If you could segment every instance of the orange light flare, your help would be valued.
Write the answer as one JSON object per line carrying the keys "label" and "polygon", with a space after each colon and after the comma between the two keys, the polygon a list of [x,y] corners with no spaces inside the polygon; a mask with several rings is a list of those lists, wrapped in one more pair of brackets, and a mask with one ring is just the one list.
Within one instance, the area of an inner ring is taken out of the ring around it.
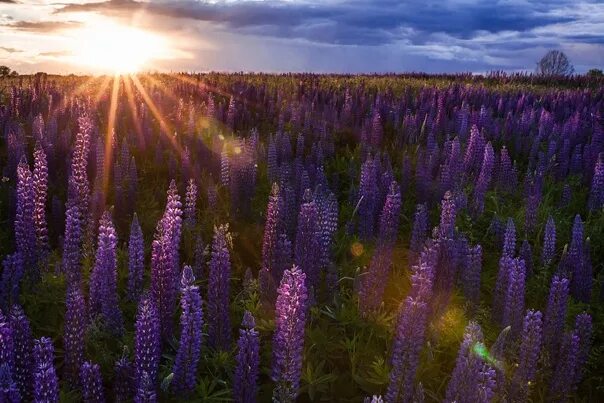
{"label": "orange light flare", "polygon": [[132,87],[132,79],[130,75],[128,75],[123,77],[124,81],[124,86],[129,105],[130,105],[130,111],[133,123],[140,143],[144,145],[144,138],[141,125],[141,122],[138,116],[138,111],[134,94]]}

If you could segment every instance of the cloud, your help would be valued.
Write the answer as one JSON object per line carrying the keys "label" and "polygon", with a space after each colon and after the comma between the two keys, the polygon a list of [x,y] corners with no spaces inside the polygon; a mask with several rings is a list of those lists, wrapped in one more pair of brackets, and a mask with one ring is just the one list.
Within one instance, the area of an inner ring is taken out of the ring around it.
{"label": "cloud", "polygon": [[2,50],[8,53],[18,53],[23,52],[23,50],[15,48],[9,47],[0,46],[0,50]]}
{"label": "cloud", "polygon": [[0,4],[18,4],[18,2],[14,0],[0,0]]}
{"label": "cloud", "polygon": [[62,50],[60,51],[54,51],[42,52],[37,55],[39,56],[46,57],[50,57],[54,58],[57,57],[72,56],[74,52],[66,50]]}
{"label": "cloud", "polygon": [[48,33],[71,29],[81,26],[82,24],[81,22],[73,21],[17,21],[9,24],[5,24],[2,26],[9,28],[22,31],[42,33]]}

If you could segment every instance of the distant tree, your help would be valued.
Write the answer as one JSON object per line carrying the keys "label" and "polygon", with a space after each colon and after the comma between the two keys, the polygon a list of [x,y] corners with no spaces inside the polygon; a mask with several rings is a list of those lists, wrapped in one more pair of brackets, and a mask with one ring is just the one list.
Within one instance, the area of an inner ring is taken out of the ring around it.
{"label": "distant tree", "polygon": [[591,69],[585,74],[589,77],[595,78],[599,78],[604,77],[604,72],[600,69],[594,68],[592,69]]}
{"label": "distant tree", "polygon": [[6,77],[10,75],[11,71],[11,70],[9,67],[5,66],[0,66],[0,77]]}
{"label": "distant tree", "polygon": [[13,77],[17,77],[19,75],[17,71],[13,70],[12,72],[11,70],[10,76]]}
{"label": "distant tree", "polygon": [[574,73],[574,68],[565,54],[558,50],[551,50],[537,63],[536,73],[541,75],[550,76],[554,75],[561,76],[570,75]]}

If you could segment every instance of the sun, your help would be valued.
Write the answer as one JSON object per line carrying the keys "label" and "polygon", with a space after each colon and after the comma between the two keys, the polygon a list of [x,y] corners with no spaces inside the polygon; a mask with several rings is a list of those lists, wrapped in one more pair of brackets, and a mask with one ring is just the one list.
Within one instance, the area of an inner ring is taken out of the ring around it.
{"label": "sun", "polygon": [[73,35],[76,43],[73,53],[73,61],[78,64],[84,65],[94,70],[102,72],[112,72],[117,74],[137,72],[145,68],[150,68],[149,62],[162,55],[167,47],[166,39],[158,35],[133,27],[121,25],[110,22],[98,22],[100,23],[88,24]]}

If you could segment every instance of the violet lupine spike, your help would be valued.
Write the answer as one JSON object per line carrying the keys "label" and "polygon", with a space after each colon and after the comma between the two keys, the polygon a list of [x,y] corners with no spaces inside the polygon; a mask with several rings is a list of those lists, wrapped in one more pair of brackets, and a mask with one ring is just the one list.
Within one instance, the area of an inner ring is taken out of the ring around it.
{"label": "violet lupine spike", "polygon": [[221,153],[220,158],[220,175],[221,183],[223,187],[228,188],[230,184],[230,170],[231,172],[230,165],[229,156],[227,152],[226,146],[224,146]]}
{"label": "violet lupine spike", "polygon": [[202,302],[198,287],[194,285],[195,279],[193,272],[190,266],[185,266],[182,273],[181,282],[181,307],[182,311],[180,320],[181,328],[179,346],[173,369],[174,377],[170,386],[176,391],[182,393],[191,393],[195,387],[197,368],[200,356],[202,340],[203,314],[202,309]]}
{"label": "violet lupine spike", "polygon": [[46,156],[40,144],[37,142],[34,154],[33,186],[34,192],[34,208],[33,215],[36,237],[36,244],[38,261],[42,264],[45,260],[49,251],[48,231],[46,213],[46,206],[48,195],[48,166]]}
{"label": "violet lupine spike", "polygon": [[105,212],[101,218],[99,225],[98,236],[98,243],[95,262],[90,278],[90,315],[100,315],[103,319],[107,329],[116,334],[121,334],[123,330],[123,320],[121,311],[119,305],[119,299],[117,291],[117,235],[109,212]]}
{"label": "violet lupine spike", "polygon": [[35,209],[35,195],[33,177],[26,160],[23,156],[17,168],[17,206],[15,216],[15,227],[14,225],[16,250],[23,258],[25,270],[27,275],[34,279],[38,277],[36,262],[36,237],[34,217]]}
{"label": "violet lupine spike", "polygon": [[0,308],[8,310],[13,304],[18,303],[20,286],[25,271],[23,259],[20,252],[16,252],[5,257],[2,262],[3,270],[0,282]]}
{"label": "violet lupine spike", "polygon": [[418,257],[423,247],[423,245],[428,235],[428,213],[426,204],[418,204],[414,215],[414,219],[412,232],[412,236],[410,242],[410,250],[414,256]]}
{"label": "violet lupine spike", "polygon": [[14,365],[15,353],[14,349],[13,334],[10,324],[7,318],[3,315],[0,309],[0,363],[5,363],[9,366],[12,371]]}
{"label": "violet lupine spike", "polygon": [[134,214],[130,229],[130,235],[128,245],[128,298],[132,301],[137,301],[142,291],[143,287],[144,263],[144,242],[143,235],[136,213]]}
{"label": "violet lupine spike", "polygon": [[323,198],[319,206],[319,233],[320,255],[321,268],[324,269],[330,266],[332,259],[332,248],[334,235],[337,229],[338,219],[338,202],[336,196],[329,191],[327,196]]}
{"label": "violet lupine spike", "polygon": [[239,331],[238,350],[236,358],[237,363],[234,376],[233,393],[234,401],[238,403],[254,403],[257,399],[258,388],[257,381],[259,373],[259,365],[260,361],[259,352],[260,347],[259,334],[255,329],[255,322],[254,318],[250,312],[246,311],[243,318],[242,327]]}
{"label": "violet lupine spike", "polygon": [[229,248],[230,238],[228,231],[228,225],[223,225],[214,229],[214,237],[212,245],[212,255],[209,265],[208,296],[207,307],[208,329],[208,341],[210,346],[216,349],[229,350],[231,342],[231,330],[229,310],[230,280],[231,264]]}
{"label": "violet lupine spike", "polygon": [[365,240],[373,236],[375,223],[375,216],[377,212],[377,196],[378,192],[377,175],[377,169],[375,161],[369,156],[366,161],[362,164],[358,196],[359,236]]}
{"label": "violet lupine spike", "polygon": [[271,274],[275,275],[275,261],[276,245],[278,237],[278,232],[282,218],[282,202],[279,193],[279,187],[275,182],[272,186],[271,192],[267,206],[266,219],[264,230],[262,249],[262,267],[267,269]]}
{"label": "violet lupine spike", "polygon": [[463,291],[466,297],[474,306],[478,305],[480,298],[481,272],[482,268],[482,249],[481,245],[477,245],[469,248],[466,258],[466,263],[461,272],[462,284]]}
{"label": "violet lupine spike", "polygon": [[578,335],[579,339],[578,367],[576,373],[575,384],[579,384],[583,377],[584,373],[584,368],[589,356],[593,341],[593,324],[591,315],[584,312],[576,316],[575,323],[575,333]]}
{"label": "violet lupine spike", "polygon": [[505,302],[509,283],[509,274],[513,269],[514,263],[514,259],[508,256],[502,256],[499,261],[499,266],[498,273],[493,294],[493,316],[497,322],[502,322]]}
{"label": "violet lupine spike", "polygon": [[545,228],[543,242],[542,254],[541,261],[543,265],[548,265],[552,262],[555,255],[556,241],[556,227],[553,218],[549,215]]}
{"label": "violet lupine spike", "polygon": [[544,340],[544,348],[549,352],[551,360],[555,357],[558,350],[560,339],[560,335],[563,333],[569,293],[569,283],[568,279],[555,276],[552,278],[548,300],[544,316],[543,330]]}
{"label": "violet lupine spike", "polygon": [[74,388],[79,385],[79,371],[84,360],[85,335],[87,326],[87,316],[85,299],[78,287],[73,287],[67,291],[66,302],[66,310],[64,322],[63,344],[64,352],[64,376],[66,381]]}
{"label": "violet lupine spike", "polygon": [[34,341],[34,360],[35,364],[34,381],[34,393],[34,402],[55,403],[59,402],[59,387],[57,374],[53,363],[54,359],[54,349],[52,342],[49,338],[43,337]]}
{"label": "violet lupine spike", "polygon": [[454,199],[452,193],[449,191],[447,191],[444,196],[441,205],[440,223],[438,227],[437,234],[438,238],[453,239],[455,232],[455,222],[457,213]]}
{"label": "violet lupine spike", "polygon": [[583,252],[579,261],[575,261],[573,267],[573,271],[571,283],[571,293],[575,299],[587,304],[591,301],[591,294],[593,283],[593,270],[590,253],[590,243],[588,237],[583,248]]}
{"label": "violet lupine spike", "polygon": [[285,271],[278,290],[275,312],[275,332],[273,338],[272,379],[276,384],[272,399],[282,402],[294,402],[298,393],[301,375],[304,343],[308,296],[306,285],[306,275],[298,267],[294,266]]}
{"label": "violet lupine spike", "polygon": [[481,215],[484,210],[484,201],[485,195],[490,185],[494,163],[494,153],[490,142],[485,146],[482,166],[476,184],[474,191],[474,211],[478,216]]}
{"label": "violet lupine spike", "polygon": [[13,379],[13,375],[11,369],[7,363],[2,363],[0,366],[0,402],[7,403],[21,403],[21,395],[18,388],[16,383]]}
{"label": "violet lupine spike", "polygon": [[401,196],[400,189],[396,181],[392,181],[389,188],[389,192],[386,198],[379,221],[378,234],[378,242],[384,242],[390,244],[396,241],[399,223],[399,219],[401,208]]}
{"label": "violet lupine spike", "polygon": [[381,244],[376,247],[368,268],[361,276],[359,291],[359,309],[362,315],[366,316],[373,312],[377,311],[382,303],[383,296],[391,269],[392,259],[392,246],[385,244]]}
{"label": "violet lupine spike", "polygon": [[35,367],[33,364],[33,339],[29,321],[22,308],[18,305],[14,305],[11,309],[9,317],[9,324],[12,331],[13,346],[14,352],[14,365],[12,369],[12,379],[15,383],[18,389],[20,395],[24,400],[28,400],[32,398],[33,386],[33,375]]}
{"label": "violet lupine spike", "polygon": [[84,403],[101,403],[105,402],[102,380],[102,378],[99,365],[89,362],[84,362],[80,370],[82,398]]}
{"label": "violet lupine spike", "polygon": [[143,372],[141,377],[141,381],[139,386],[137,387],[134,399],[134,403],[157,403],[157,395],[155,389],[154,383],[147,372]]}
{"label": "violet lupine spike", "polygon": [[317,206],[311,195],[309,190],[307,189],[304,196],[304,201],[300,207],[300,211],[298,217],[298,225],[294,249],[294,258],[295,264],[306,274],[307,290],[313,294],[319,285],[320,273],[319,238],[318,211]]}
{"label": "violet lupine spike", "polygon": [[81,269],[82,247],[84,232],[84,218],[79,207],[74,204],[67,209],[66,214],[65,234],[63,244],[62,269],[65,273],[70,286],[79,286],[81,278]]}
{"label": "violet lupine spike", "polygon": [[540,204],[540,200],[539,196],[531,192],[526,199],[525,218],[525,229],[526,233],[531,233],[536,226],[537,216],[537,211]]}
{"label": "violet lupine spike", "polygon": [[159,313],[152,298],[144,295],[139,303],[137,316],[135,326],[134,353],[134,371],[135,387],[138,389],[143,386],[143,374],[147,375],[151,390],[155,390],[155,388],[161,355],[161,338],[159,318]]}
{"label": "violet lupine spike", "polygon": [[588,204],[590,210],[592,211],[601,209],[604,205],[604,152],[601,152],[595,165],[594,170]]}
{"label": "violet lupine spike", "polygon": [[[576,388],[575,380],[577,376],[577,372],[580,370],[578,361],[580,353],[580,338],[576,331],[562,335],[562,341],[560,350],[556,365],[554,369],[550,384],[549,392],[551,400],[564,399]],[[556,335],[560,338],[561,335]]]}
{"label": "violet lupine spike", "polygon": [[198,194],[198,188],[193,179],[189,179],[186,191],[185,201],[184,216],[184,222],[190,227],[194,227],[196,222],[196,205]]}
{"label": "violet lupine spike", "polygon": [[123,357],[116,361],[114,368],[114,387],[115,401],[117,402],[124,403],[130,401],[134,395],[134,367],[127,357]]}
{"label": "violet lupine spike", "polygon": [[390,374],[390,379],[386,395],[386,401],[391,402],[410,402],[414,395],[416,373],[419,362],[420,354],[424,341],[429,309],[428,304],[419,297],[410,297],[406,298],[405,302],[401,305],[398,318],[391,361],[392,368]]}
{"label": "violet lupine spike", "polygon": [[464,337],[457,356],[456,364],[447,387],[445,402],[488,402],[492,397],[495,386],[495,376],[494,372],[486,362],[484,362],[482,352],[486,349],[483,343],[483,338],[480,326],[474,322],[470,322],[465,330]]}
{"label": "violet lupine spike", "polygon": [[513,257],[515,256],[516,246],[516,231],[515,227],[514,222],[510,217],[508,219],[504,236],[503,253],[504,256]]}
{"label": "violet lupine spike", "polygon": [[524,239],[521,245],[518,257],[525,262],[526,272],[527,277],[532,274],[533,262],[532,249],[527,239]]}
{"label": "violet lupine spike", "polygon": [[529,396],[531,383],[535,380],[537,369],[537,364],[541,350],[542,340],[542,316],[540,311],[528,310],[524,319],[522,334],[520,338],[520,348],[518,364],[513,377],[512,390],[514,398],[520,401],[526,401]]}

